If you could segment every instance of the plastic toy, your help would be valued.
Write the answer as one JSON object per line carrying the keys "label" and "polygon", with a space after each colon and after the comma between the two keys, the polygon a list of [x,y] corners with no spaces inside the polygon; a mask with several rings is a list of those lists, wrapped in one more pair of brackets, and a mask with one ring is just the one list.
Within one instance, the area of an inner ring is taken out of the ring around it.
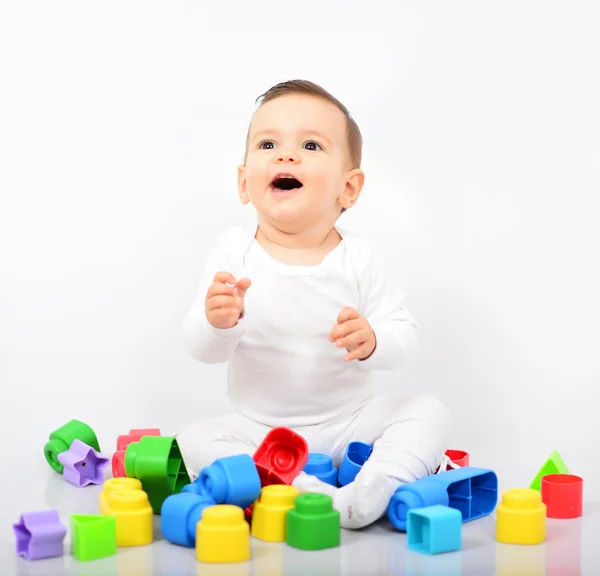
{"label": "plastic toy", "polygon": [[125,457],[125,467],[127,476],[139,479],[142,483],[143,489],[148,495],[154,513],[160,514],[161,507],[165,499],[172,494],[179,493],[189,481],[175,437],[144,436],[139,442],[133,442],[129,444]]}
{"label": "plastic toy", "polygon": [[196,493],[192,491],[185,491],[190,485],[183,488],[181,493],[172,495],[165,499],[161,509],[161,531],[164,539],[174,544],[189,547],[194,547],[196,542],[197,526],[202,517],[204,510],[216,504],[206,493]]}
{"label": "plastic toy", "polygon": [[557,519],[570,519],[582,516],[583,492],[583,479],[579,476],[568,474],[550,474],[542,477],[541,482],[541,498],[547,509],[547,517]]}
{"label": "plastic toy", "polygon": [[546,535],[546,505],[542,502],[540,492],[530,488],[516,488],[505,491],[502,496],[502,500],[497,509],[496,518],[496,538],[499,542],[511,544],[538,544],[544,542]]}
{"label": "plastic toy", "polygon": [[58,460],[63,466],[63,475],[66,480],[79,487],[83,487],[92,484],[102,484],[104,481],[104,471],[110,461],[93,448],[79,440],[75,439],[72,443],[69,449],[63,452],[58,455]]}
{"label": "plastic toy", "polygon": [[496,508],[498,493],[498,480],[494,471],[471,467],[465,467],[457,469],[443,472],[425,477],[412,483],[400,486],[391,498],[387,512],[390,521],[398,530],[406,530],[408,510],[436,505],[448,506],[460,510],[464,523],[489,514]]}
{"label": "plastic toy", "polygon": [[541,485],[541,477],[551,474],[569,474],[569,471],[565,463],[560,455],[557,451],[554,451],[540,470],[532,482],[529,488],[540,491]]}
{"label": "plastic toy", "polygon": [[248,561],[250,557],[250,529],[244,518],[243,510],[236,506],[224,504],[209,507],[205,509],[197,526],[196,547],[196,556],[199,561],[207,563],[232,563]]}
{"label": "plastic toy", "polygon": [[[127,478],[110,479],[105,483],[103,492],[100,498],[100,513],[116,517],[116,546],[143,546],[153,543],[153,512],[148,500],[148,496],[142,489],[138,479]],[[127,487],[125,480],[138,481],[139,485]]]}
{"label": "plastic toy", "polygon": [[456,509],[439,505],[435,505],[417,509],[409,510],[407,525],[407,544],[409,549],[426,554],[435,554],[455,551],[461,549],[462,539],[462,514]]}
{"label": "plastic toy", "polygon": [[449,471],[449,470],[467,466],[469,466],[469,462],[470,458],[468,453],[464,451],[460,450],[447,450],[444,455],[449,459],[451,463],[447,464],[445,470],[440,470],[439,467],[436,473],[444,471]]}
{"label": "plastic toy", "polygon": [[305,439],[288,428],[282,427],[272,428],[254,454],[253,459],[256,464],[262,487],[273,484],[285,484],[290,485],[294,478],[302,471],[308,460],[308,446]]}
{"label": "plastic toy", "polygon": [[338,511],[333,509],[332,498],[326,495],[313,493],[304,493],[295,498],[295,508],[288,511],[286,518],[286,543],[292,547],[305,550],[318,550],[340,546],[341,536],[340,515]]}
{"label": "plastic toy", "polygon": [[78,420],[73,419],[51,433],[49,437],[49,441],[44,445],[44,455],[49,465],[59,474],[63,474],[63,466],[58,459],[58,455],[70,448],[76,438],[101,453],[99,444],[95,433],[90,426]]}
{"label": "plastic toy", "polygon": [[272,485],[262,488],[260,496],[253,506],[253,514],[251,530],[252,536],[263,541],[274,542],[285,542],[286,538],[286,516],[288,511],[293,509],[295,499],[299,494],[298,490],[292,486],[282,485]]}
{"label": "plastic toy", "polygon": [[360,470],[371,454],[373,447],[370,445],[360,442],[350,442],[346,448],[342,463],[341,463],[338,475],[338,482],[340,486],[344,486],[353,481]]}
{"label": "plastic toy", "polygon": [[12,525],[16,540],[16,554],[28,560],[37,560],[62,556],[64,552],[64,541],[67,531],[65,527],[61,524],[58,512],[54,510],[36,512],[28,512],[21,515],[18,523]]}
{"label": "plastic toy", "polygon": [[131,429],[127,435],[121,435],[117,437],[117,449],[112,458],[112,469],[113,477],[125,477],[126,475],[124,462],[126,449],[131,442],[138,441],[145,436],[161,436],[160,429]]}
{"label": "plastic toy", "polygon": [[116,554],[116,519],[114,516],[94,515],[71,515],[71,522],[72,552],[75,558],[82,562],[108,557]]}
{"label": "plastic toy", "polygon": [[250,505],[259,497],[261,489],[261,481],[253,458],[246,454],[235,455],[218,459],[212,464],[202,469],[198,477],[193,483],[201,486],[200,490],[205,492],[218,504],[232,504],[244,508]]}
{"label": "plastic toy", "polygon": [[317,453],[309,453],[308,460],[304,468],[305,473],[315,476],[324,482],[337,487],[338,470],[333,466],[333,462],[331,457],[325,454]]}
{"label": "plastic toy", "polygon": [[142,485],[139,479],[118,477],[116,478],[109,479],[105,482],[103,490],[99,496],[99,514],[108,514],[107,510],[109,509],[108,499],[108,495],[115,490],[143,490]]}

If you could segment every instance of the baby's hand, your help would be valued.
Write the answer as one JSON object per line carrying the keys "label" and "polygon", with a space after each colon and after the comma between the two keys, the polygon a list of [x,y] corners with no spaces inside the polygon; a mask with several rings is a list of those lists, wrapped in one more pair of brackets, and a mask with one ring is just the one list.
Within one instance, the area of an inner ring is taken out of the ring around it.
{"label": "baby's hand", "polygon": [[344,358],[347,362],[355,359],[364,360],[371,356],[375,349],[376,345],[376,338],[374,332],[366,318],[358,313],[358,311],[350,307],[345,307],[341,311],[334,326],[331,331],[328,338],[330,342],[335,342],[338,348],[346,347],[349,353]]}
{"label": "baby's hand", "polygon": [[206,315],[209,322],[213,327],[223,329],[230,328],[236,325],[243,314],[244,304],[244,296],[251,283],[249,279],[245,278],[238,281],[228,272],[217,272],[214,278],[213,283],[208,289],[205,303]]}

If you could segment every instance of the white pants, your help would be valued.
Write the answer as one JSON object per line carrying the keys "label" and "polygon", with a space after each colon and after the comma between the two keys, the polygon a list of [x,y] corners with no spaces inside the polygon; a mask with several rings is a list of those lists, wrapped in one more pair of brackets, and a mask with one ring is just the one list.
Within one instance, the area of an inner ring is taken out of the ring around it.
{"label": "white pants", "polygon": [[[377,469],[398,484],[409,483],[435,472],[448,446],[451,425],[448,411],[440,401],[431,396],[422,395],[403,399],[397,398],[375,397],[351,413],[322,424],[290,428],[307,440],[310,452],[325,453],[332,457],[335,466],[339,467],[348,442],[358,441],[373,445],[373,450],[363,469]],[[202,468],[213,463],[218,458],[241,454],[253,455],[257,448],[271,428],[239,413],[232,413],[227,415],[195,423],[187,427],[176,437],[190,477],[194,479]]]}

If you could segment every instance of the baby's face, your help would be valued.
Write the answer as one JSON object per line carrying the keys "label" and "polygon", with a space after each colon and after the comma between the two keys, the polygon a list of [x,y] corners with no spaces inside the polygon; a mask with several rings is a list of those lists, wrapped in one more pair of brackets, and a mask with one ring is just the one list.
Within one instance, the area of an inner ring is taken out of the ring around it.
{"label": "baby's face", "polygon": [[336,219],[342,207],[348,207],[343,197],[350,165],[346,131],[346,122],[343,113],[332,103],[317,97],[299,94],[290,94],[272,100],[259,107],[253,118],[249,132],[246,165],[239,168],[239,190],[241,199],[244,204],[251,202],[260,214],[275,223],[292,223],[296,225],[310,225],[322,218]]}

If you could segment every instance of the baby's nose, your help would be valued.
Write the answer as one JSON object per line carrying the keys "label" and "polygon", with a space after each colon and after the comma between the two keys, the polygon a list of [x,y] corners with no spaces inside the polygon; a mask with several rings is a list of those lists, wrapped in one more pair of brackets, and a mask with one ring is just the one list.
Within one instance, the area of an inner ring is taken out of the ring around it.
{"label": "baby's nose", "polygon": [[298,162],[299,158],[298,154],[291,150],[283,150],[283,148],[276,157],[276,163],[294,163]]}

